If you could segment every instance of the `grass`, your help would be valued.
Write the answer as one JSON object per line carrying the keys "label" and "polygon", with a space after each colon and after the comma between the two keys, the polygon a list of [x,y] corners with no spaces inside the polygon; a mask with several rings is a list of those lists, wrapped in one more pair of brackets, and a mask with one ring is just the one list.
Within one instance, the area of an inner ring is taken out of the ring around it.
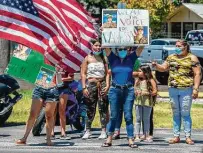
{"label": "grass", "polygon": [[[10,117],[7,121],[9,123],[17,123],[15,124],[21,123],[25,123],[27,120],[29,114],[31,103],[31,94],[32,94],[30,90],[23,90],[20,92],[24,95],[22,100],[15,105],[12,113]],[[154,122],[155,128],[172,128],[172,113],[170,103],[164,102],[159,102],[154,108]],[[201,104],[193,104],[192,107],[191,113],[193,124],[193,128],[198,129],[202,129],[203,127],[203,105]],[[93,123],[93,127],[100,127],[100,123],[99,114],[97,110],[96,116]],[[125,127],[125,123],[123,121],[122,127]],[[135,109],[133,109],[133,113],[135,117]]]}

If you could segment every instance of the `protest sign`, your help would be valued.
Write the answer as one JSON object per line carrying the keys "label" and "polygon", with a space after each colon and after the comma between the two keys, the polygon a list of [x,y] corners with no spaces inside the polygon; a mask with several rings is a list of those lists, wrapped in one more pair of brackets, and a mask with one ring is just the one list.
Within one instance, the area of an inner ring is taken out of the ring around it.
{"label": "protest sign", "polygon": [[[45,64],[44,61],[44,56],[40,53],[33,50],[27,47],[20,44],[16,44],[15,42],[14,47],[13,56],[12,56],[10,61],[5,71],[5,73],[6,73],[12,76],[29,82],[34,84],[34,83],[47,88],[52,81],[54,77],[55,73],[55,69],[53,66]],[[42,82],[38,81],[41,80],[43,75],[45,75],[47,76],[45,81],[46,85],[45,87]]]}
{"label": "protest sign", "polygon": [[149,14],[148,10],[134,9],[103,9],[102,12],[102,25],[103,29],[102,34],[102,46],[114,47],[121,46],[129,46],[148,45],[149,43]]}

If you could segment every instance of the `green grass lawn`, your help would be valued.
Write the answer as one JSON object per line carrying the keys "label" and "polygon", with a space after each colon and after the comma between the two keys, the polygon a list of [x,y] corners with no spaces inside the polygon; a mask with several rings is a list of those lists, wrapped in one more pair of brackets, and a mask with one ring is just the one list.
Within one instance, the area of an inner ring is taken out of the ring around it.
{"label": "green grass lawn", "polygon": [[[22,100],[17,103],[14,107],[13,111],[10,117],[7,121],[9,123],[25,123],[28,117],[30,109],[31,103],[31,91],[27,90],[28,91],[22,91],[20,92],[24,95]],[[154,122],[155,128],[172,128],[172,113],[170,104],[165,102],[159,102],[155,107],[154,118]],[[193,128],[203,128],[203,105],[199,104],[193,104],[192,107],[192,112]],[[98,111],[97,112],[95,119],[93,123],[93,127],[100,127],[100,123]],[[122,125],[124,128],[125,126],[124,121]],[[133,113],[135,117],[135,110],[133,110]]]}

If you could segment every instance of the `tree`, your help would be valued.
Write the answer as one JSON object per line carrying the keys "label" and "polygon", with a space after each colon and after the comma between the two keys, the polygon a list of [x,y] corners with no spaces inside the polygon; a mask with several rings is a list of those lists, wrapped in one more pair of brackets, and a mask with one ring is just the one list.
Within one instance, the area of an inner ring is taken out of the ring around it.
{"label": "tree", "polygon": [[[95,17],[96,17],[101,19],[102,9],[111,8],[115,8],[115,7],[117,4],[119,0],[76,0],[79,2],[85,5],[86,10],[90,12],[94,18]],[[96,10],[99,10],[99,14],[96,14]]]}
{"label": "tree", "polygon": [[163,32],[163,26],[166,20],[167,16],[175,10],[175,8],[171,1],[167,0],[126,0],[127,6],[128,8],[145,9],[149,10],[150,18],[150,28],[151,28],[153,32],[152,33],[152,37],[157,37],[157,33],[158,35],[162,30]]}

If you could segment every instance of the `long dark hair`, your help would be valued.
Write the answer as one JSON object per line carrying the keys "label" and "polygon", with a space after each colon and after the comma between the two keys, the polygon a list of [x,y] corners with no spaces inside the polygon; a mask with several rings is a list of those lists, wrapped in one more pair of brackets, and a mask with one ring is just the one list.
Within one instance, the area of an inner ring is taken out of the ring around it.
{"label": "long dark hair", "polygon": [[141,65],[140,68],[144,74],[146,78],[147,86],[147,88],[149,93],[152,92],[152,88],[151,81],[150,80],[155,78],[153,77],[151,69],[149,65]]}
{"label": "long dark hair", "polygon": [[[151,79],[153,79],[156,83],[156,81],[153,76],[151,69],[149,65],[141,65],[140,68],[144,74],[146,78],[147,85],[147,89],[150,94],[150,97],[154,107],[154,105],[155,105],[157,97],[157,95],[152,96],[152,94],[151,96],[152,88]],[[139,80],[138,82],[140,82]]]}
{"label": "long dark hair", "polygon": [[[101,40],[99,39],[93,39],[89,41],[91,42],[90,43],[93,45],[97,42],[99,42],[101,45]],[[100,55],[99,55],[102,60],[104,65],[107,64],[107,63],[103,54],[102,52]],[[92,55],[94,54],[92,53],[91,53]]]}

